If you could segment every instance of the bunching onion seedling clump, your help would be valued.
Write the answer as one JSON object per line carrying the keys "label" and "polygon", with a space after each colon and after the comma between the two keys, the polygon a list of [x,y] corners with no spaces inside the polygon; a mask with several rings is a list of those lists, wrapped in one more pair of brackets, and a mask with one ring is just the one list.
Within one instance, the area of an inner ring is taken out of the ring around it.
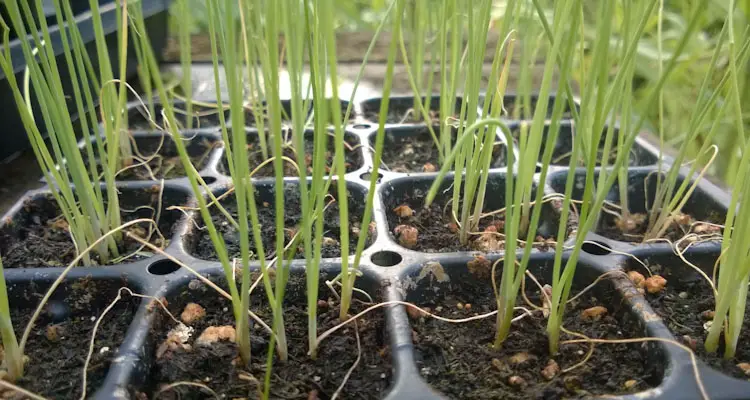
{"label": "bunching onion seedling clump", "polygon": [[[602,1],[564,0],[505,1],[501,18],[493,17],[493,0],[390,0],[354,85],[356,89],[380,31],[390,26],[391,32],[365,204],[354,246],[347,177],[345,126],[352,112],[353,93],[346,109],[341,106],[334,0],[243,0],[205,3],[212,75],[217,97],[208,102],[193,99],[189,1],[177,0],[174,8],[184,22],[177,31],[182,74],[178,87],[166,80],[146,32],[140,1],[117,0],[114,5],[117,18],[117,57],[111,60],[97,0],[90,0],[97,60],[89,58],[68,1],[53,0],[57,25],[69,24],[60,34],[71,83],[62,81],[47,22],[34,17],[43,13],[43,0],[4,2],[10,21],[1,21],[5,41],[0,60],[34,151],[84,266],[123,261],[121,241],[139,235],[132,222],[122,224],[116,174],[139,160],[128,130],[126,73],[130,47],[138,61],[139,86],[146,91],[141,105],[155,134],[171,137],[197,204],[189,216],[209,237],[225,276],[240,364],[248,367],[253,359],[251,334],[265,330],[270,344],[261,396],[268,399],[274,359],[282,363],[290,359],[285,302],[294,257],[304,257],[308,355],[317,358],[322,340],[381,304],[350,316],[364,250],[371,234],[395,67],[401,61],[414,101],[403,122],[426,125],[441,163],[423,203],[428,208],[443,194],[457,243],[498,257],[485,284],[492,285],[496,306],[494,349],[500,350],[511,335],[520,296],[534,252],[551,250],[551,287],[543,291],[549,355],[559,354],[564,319],[581,253],[606,216],[616,215],[615,226],[635,242],[670,241],[668,231],[685,220],[683,209],[706,170],[699,165],[715,156],[712,139],[721,128],[720,118],[704,133],[707,119],[726,114],[742,115],[740,83],[750,52],[750,29],[734,25],[736,3],[730,0],[726,17],[684,141],[668,167],[645,178],[657,182],[643,213],[628,202],[633,188],[629,169],[632,149],[650,110],[664,107],[663,89],[696,32],[705,0],[697,1],[673,49],[666,55],[659,46],[654,83],[640,102],[632,93],[640,46],[652,24],[659,24],[657,41],[662,44],[663,0]],[[705,342],[706,351],[716,351],[723,332],[726,358],[734,358],[745,314],[750,268],[749,148],[744,139],[744,121],[735,122],[742,139],[742,158],[725,222],[715,283],[716,311]],[[201,108],[217,115],[230,184],[220,192],[201,176],[188,151],[186,132],[194,128]],[[338,208],[340,269],[328,287],[337,289],[339,326],[320,334],[318,312],[326,232],[325,213],[335,203]],[[23,345],[15,340],[5,279],[0,276],[0,322],[8,380],[23,375]],[[16,81],[9,50],[9,24],[18,32],[27,66],[25,82]],[[544,183],[560,159],[568,158],[563,193],[549,193]],[[266,323],[251,310],[251,292],[261,284],[272,322]],[[233,254],[213,214],[221,214],[236,236],[240,255]],[[273,199],[259,197],[260,170],[268,165],[274,173],[263,182],[273,186]],[[299,197],[299,225],[286,226],[289,196]],[[560,158],[554,145],[563,138],[565,121],[569,120],[571,150]],[[686,166],[689,142],[704,137],[699,159]],[[540,231],[547,207],[558,219],[552,230]],[[260,209],[273,209],[273,226],[261,226]],[[506,162],[502,170],[492,171],[499,144]],[[720,62],[729,63],[718,83],[712,80]],[[492,197],[503,199],[501,209],[487,210]],[[140,237],[143,248],[167,254]],[[501,172],[504,179],[499,187],[489,182]],[[255,166],[251,152],[259,152],[263,160]],[[720,61],[723,47],[729,47],[730,58]],[[502,224],[481,224],[500,217]]]}

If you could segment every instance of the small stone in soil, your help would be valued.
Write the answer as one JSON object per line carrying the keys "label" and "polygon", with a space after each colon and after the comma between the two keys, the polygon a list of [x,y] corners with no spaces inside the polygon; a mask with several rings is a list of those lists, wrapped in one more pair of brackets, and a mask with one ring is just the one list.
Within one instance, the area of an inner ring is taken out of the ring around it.
{"label": "small stone in soil", "polygon": [[206,316],[206,313],[205,309],[197,303],[188,303],[181,314],[181,319],[183,323],[190,325]]}
{"label": "small stone in soil", "polygon": [[327,301],[320,299],[317,303],[318,307],[322,309],[328,308],[329,305]]}
{"label": "small stone in soil", "polygon": [[459,303],[456,304],[456,308],[460,310],[463,310],[464,308],[464,304],[459,302]]}
{"label": "small stone in soil", "polygon": [[208,327],[204,330],[196,341],[196,345],[208,345],[214,343],[218,341],[224,341],[235,342],[236,338],[236,333],[234,327],[226,325],[228,326],[212,326]]}
{"label": "small stone in soil", "polygon": [[513,376],[512,376],[508,379],[508,383],[512,386],[519,388],[525,386],[526,382],[522,377],[515,375]]}
{"label": "small stone in soil", "polygon": [[624,384],[624,388],[627,390],[631,390],[637,386],[637,381],[632,379],[627,381]]}
{"label": "small stone in soil", "polygon": [[494,226],[488,226],[480,236],[480,237],[475,240],[473,246],[476,250],[487,253],[488,252],[494,252],[502,250],[502,244],[503,242],[498,239],[497,230]]}
{"label": "small stone in soil", "polygon": [[667,283],[666,279],[659,275],[654,275],[645,280],[644,285],[647,292],[651,294],[655,294],[661,292],[665,287]]}
{"label": "small stone in soil", "polygon": [[682,299],[687,299],[688,297],[688,293],[683,291],[678,294],[678,297]]}
{"label": "small stone in soil", "polygon": [[60,325],[55,324],[53,325],[49,325],[46,330],[46,336],[48,340],[52,342],[56,342],[59,341],[61,334],[61,329]]}
{"label": "small stone in soil", "polygon": [[705,320],[712,320],[715,316],[715,311],[711,310],[706,310],[701,313],[701,317]]}
{"label": "small stone in soil", "polygon": [[555,360],[549,360],[547,366],[543,369],[541,373],[544,378],[548,380],[552,380],[560,371],[560,367],[559,366],[556,362]]}
{"label": "small stone in soil", "polygon": [[517,353],[510,357],[510,362],[515,365],[521,365],[527,362],[528,361],[535,359],[536,357],[526,352],[519,352],[521,353]]}
{"label": "small stone in soil", "polygon": [[328,237],[323,237],[322,242],[323,246],[333,247],[339,245],[339,242],[336,240],[332,238]]}
{"label": "small stone in soil", "polygon": [[427,313],[431,310],[427,307],[423,308],[424,311],[423,311],[416,307],[412,306],[408,306],[406,309],[408,314],[411,319],[417,319],[421,317],[422,317],[429,315]]}
{"label": "small stone in soil", "polygon": [[608,310],[602,306],[595,306],[590,308],[589,308],[582,311],[580,317],[582,320],[597,321],[607,314]]}
{"label": "small stone in soil", "polygon": [[423,171],[426,172],[434,172],[437,170],[436,166],[431,163],[428,162],[423,165]]}
{"label": "small stone in soil", "polygon": [[642,274],[637,271],[629,271],[627,275],[631,282],[638,287],[640,287],[645,280],[645,278]]}
{"label": "small stone in soil", "polygon": [[415,227],[407,225],[399,225],[394,229],[394,233],[398,236],[399,242],[403,246],[408,248],[412,248],[416,246],[418,238],[418,231]]}
{"label": "small stone in soil", "polygon": [[683,335],[682,338],[683,343],[692,350],[695,351],[697,347],[697,340],[693,338],[688,335]]}
{"label": "small stone in soil", "polygon": [[479,255],[472,260],[467,263],[467,268],[472,275],[479,279],[485,279],[490,277],[491,271],[491,264],[489,260],[483,256]]}
{"label": "small stone in soil", "polygon": [[746,376],[750,376],[750,363],[744,362],[742,363],[738,363],[736,366],[743,371],[743,372]]}
{"label": "small stone in soil", "polygon": [[410,217],[414,215],[414,212],[412,208],[405,204],[403,204],[398,206],[393,209],[397,216],[401,218],[406,218]]}

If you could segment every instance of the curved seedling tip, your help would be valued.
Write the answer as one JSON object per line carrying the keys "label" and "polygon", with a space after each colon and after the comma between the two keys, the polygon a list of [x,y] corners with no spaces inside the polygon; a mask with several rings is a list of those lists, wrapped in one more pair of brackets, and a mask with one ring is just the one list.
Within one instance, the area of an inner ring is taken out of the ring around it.
{"label": "curved seedling tip", "polygon": [[[512,135],[510,130],[504,122],[498,119],[490,118],[477,121],[466,129],[462,137],[457,140],[452,151],[443,163],[438,175],[429,191],[425,201],[425,206],[430,206],[438,192],[441,183],[450,169],[455,159],[469,139],[473,137],[474,132],[482,126],[493,126],[500,128],[508,143],[512,143]],[[508,166],[512,168],[514,161],[513,151],[511,147],[507,146],[507,152]]]}

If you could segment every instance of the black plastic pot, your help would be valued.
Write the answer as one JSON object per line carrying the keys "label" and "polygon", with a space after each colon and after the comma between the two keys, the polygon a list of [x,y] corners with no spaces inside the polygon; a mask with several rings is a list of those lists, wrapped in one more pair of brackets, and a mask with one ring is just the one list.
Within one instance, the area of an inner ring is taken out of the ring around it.
{"label": "black plastic pot", "polygon": [[[481,253],[470,251],[441,253],[416,251],[402,247],[394,237],[393,208],[409,198],[415,208],[437,174],[428,172],[403,173],[381,170],[374,210],[376,234],[364,253],[361,268],[364,275],[356,281],[378,301],[405,300],[421,304],[472,285],[490,286],[488,280],[471,272],[468,266]],[[415,324],[422,323],[411,319],[402,305],[383,306],[386,323],[384,334],[390,344],[390,358],[393,368],[389,378],[389,389],[371,396],[387,399],[440,399],[449,397],[430,386],[429,360],[424,357],[419,344],[413,341]],[[95,396],[100,399],[132,398],[139,392],[154,393],[152,374],[155,359],[156,340],[149,334],[155,323],[154,313],[147,310],[149,301],[144,301],[135,316],[105,380]],[[605,272],[641,268],[626,252],[650,263],[659,263],[666,269],[676,265],[668,280],[689,274],[679,267],[670,245],[662,243],[636,244],[614,240],[593,232],[588,239],[599,244],[586,244],[580,257],[574,286],[578,288],[586,286]],[[689,354],[672,345],[657,341],[632,347],[643,354],[646,366],[653,371],[650,382],[634,393],[614,397],[624,399],[700,399]],[[185,292],[194,276],[163,256],[154,256],[131,264],[73,269],[67,280],[90,276],[99,279],[122,278],[143,294],[171,299]],[[627,279],[620,275],[614,275],[593,289],[594,295],[607,300],[606,307],[614,311],[614,321],[635,326],[634,336],[680,340],[659,317],[643,294]],[[220,277],[223,273],[219,262],[196,259],[192,250],[196,233],[192,220],[197,213],[184,215],[175,229],[166,252],[205,276]],[[748,397],[750,382],[725,375],[699,361],[698,366],[703,384],[712,399],[739,399]],[[707,180],[701,182],[684,210],[701,219],[713,215],[723,218],[729,198],[727,193]],[[630,203],[643,205],[646,198],[643,181],[656,167],[657,148],[639,138],[635,146],[639,162],[631,170]],[[372,150],[367,146],[359,146],[356,151],[361,152],[362,165],[347,172],[346,178],[350,191],[349,201],[363,206],[372,164]],[[366,108],[379,103],[379,98],[355,104],[354,118],[346,127],[346,132],[362,144],[369,143],[377,128]],[[221,172],[222,146],[211,147],[200,173],[211,182],[209,186],[216,195],[223,193],[230,183],[230,178]],[[62,268],[34,268],[30,269],[5,269],[12,286],[48,281],[60,273]],[[534,249],[529,269],[542,281],[549,281],[553,252]],[[503,183],[507,168],[493,168],[486,200],[492,206],[502,205]],[[720,243],[710,242],[691,247],[685,254],[690,259],[715,260],[720,251]],[[546,182],[536,182],[550,192],[562,190],[569,169],[553,165]],[[389,124],[386,128],[389,135],[417,135],[423,128],[417,123]],[[550,205],[544,212],[540,232],[555,232],[559,219],[559,211]],[[321,269],[326,277],[336,276],[342,258],[325,258]],[[222,139],[218,128],[207,127],[197,132],[185,132],[186,136],[198,135],[217,142]],[[273,201],[273,181],[258,179],[259,195]],[[24,202],[37,195],[32,192],[19,202],[2,221],[12,221],[23,211]],[[168,188],[190,192],[186,179],[178,177],[167,181]],[[300,274],[304,267],[304,260],[292,260],[293,274]],[[491,263],[503,256],[502,252],[484,254]],[[397,104],[410,104],[410,97],[395,98]],[[154,182],[125,182],[122,186],[154,184]],[[618,201],[618,191],[613,187],[611,201]],[[285,180],[292,185],[297,179],[289,177]],[[251,269],[258,270],[258,262],[252,262]]]}
{"label": "black plastic pot", "polygon": [[[0,71],[0,109],[0,120],[7,129],[0,139],[0,160],[4,160],[29,147],[28,139],[5,75]],[[151,0],[142,2],[146,30],[157,57],[161,57],[161,49],[165,48],[167,37],[167,10],[171,0]],[[72,9],[76,14],[76,22],[94,69],[99,69],[92,21],[87,0],[71,1]],[[52,8],[47,18],[50,25],[51,45],[55,55],[65,93],[72,93],[70,74],[65,59],[59,28],[55,23],[54,8]],[[116,32],[117,28],[115,2],[110,0],[102,1],[100,7],[102,23],[111,59],[117,60]],[[17,82],[21,84],[26,65],[19,38],[9,43],[14,72]],[[137,62],[135,56],[128,59],[128,76],[136,72]],[[33,112],[41,119],[37,105]],[[128,54],[134,54],[134,49],[130,48]],[[116,66],[117,62],[113,61],[111,65]]]}

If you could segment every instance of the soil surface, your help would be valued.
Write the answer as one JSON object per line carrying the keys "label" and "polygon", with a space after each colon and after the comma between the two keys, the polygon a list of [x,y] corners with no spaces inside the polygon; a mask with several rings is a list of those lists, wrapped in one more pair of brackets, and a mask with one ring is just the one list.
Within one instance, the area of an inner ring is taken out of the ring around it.
{"label": "soil surface", "polygon": [[[256,201],[263,245],[267,259],[273,259],[276,246],[275,213],[273,201],[275,195],[267,189],[261,194],[256,186]],[[324,213],[324,234],[322,254],[322,258],[335,258],[341,256],[340,240],[340,226],[338,202],[333,202]],[[301,223],[302,216],[299,190],[297,186],[290,184],[285,187],[284,199],[285,243],[289,242]],[[230,258],[240,257],[240,237],[239,232],[226,218],[221,212],[212,207],[212,219],[219,232],[223,237]],[[354,254],[359,234],[361,230],[360,226],[364,205],[364,201],[361,196],[349,190],[349,242],[350,254]],[[188,238],[189,243],[187,247],[192,255],[203,260],[218,260],[214,245],[210,238],[207,230],[194,230]],[[233,196],[224,199],[221,203],[234,219],[238,220],[236,202]],[[250,244],[249,248],[253,259],[257,258],[257,249],[250,229]],[[304,258],[301,240],[294,257],[299,259]],[[336,191],[335,184],[328,190],[333,195]],[[374,235],[374,226],[369,230],[370,235]],[[203,227],[203,223],[200,218],[196,223]],[[373,238],[369,238],[367,246],[371,243]]]}
{"label": "soil surface", "polygon": [[[630,230],[624,233],[623,228],[628,226],[609,213],[603,213],[603,217],[600,220],[599,227],[596,232],[601,235],[610,239],[626,242],[642,242],[645,234],[648,229],[648,214],[632,214],[634,224]],[[723,220],[718,215],[707,218],[709,219],[699,220],[688,214],[682,214],[681,220],[672,222],[661,237],[672,241],[673,243],[679,240],[691,232],[695,232],[695,226],[691,229],[691,225],[697,222],[707,222],[715,224],[723,224]],[[714,233],[718,235],[722,235],[723,229],[710,227],[704,224],[705,230],[702,234]]]}
{"label": "soil surface", "polygon": [[[694,339],[694,351],[699,358],[710,366],[736,378],[746,380],[747,376],[736,365],[742,362],[750,362],[750,313],[745,314],[735,358],[730,360],[723,359],[724,345],[723,334],[720,340],[719,352],[713,353],[705,352],[704,343],[707,333],[703,325],[712,320],[715,307],[715,300],[712,290],[704,278],[692,271],[686,271],[684,267],[675,270],[659,265],[652,265],[650,268],[654,274],[660,274],[668,280],[664,291],[656,294],[646,294],[647,300],[678,340],[691,347]],[[709,277],[711,273],[711,268],[707,269]]]}
{"label": "soil surface", "polygon": [[[133,149],[134,159],[131,167],[120,172],[115,179],[122,181],[172,179],[186,176],[185,171],[177,150],[171,138],[164,137],[163,142],[161,138],[146,138],[140,137],[135,139],[135,148]],[[185,143],[192,164],[199,172],[207,165],[212,149],[216,148],[217,141],[203,137],[197,137]]]}
{"label": "soil surface", "polygon": [[[218,108],[201,106],[193,104],[193,113],[191,129],[199,129],[214,128],[220,126],[220,120]],[[130,130],[137,131],[148,131],[155,130],[148,118],[146,113],[147,107],[139,106],[130,110],[128,116],[128,126]],[[186,113],[186,107],[184,104],[174,105],[175,118],[180,125],[180,129],[186,129],[188,120]],[[155,107],[156,117],[152,115],[151,118],[163,128],[165,127],[163,118],[161,112],[164,108],[157,104]],[[228,115],[226,115],[228,122]]]}
{"label": "soil surface", "polygon": [[[26,345],[26,355],[29,359],[25,366],[24,377],[15,383],[25,389],[48,398],[75,399],[80,398],[82,387],[82,374],[95,322],[100,317],[104,310],[115,298],[120,285],[108,285],[99,281],[81,280],[71,285],[72,289],[64,301],[52,299],[36,323]],[[102,321],[97,331],[94,349],[87,371],[87,397],[91,397],[104,381],[111,362],[118,354],[118,349],[123,340],[140,300],[123,293],[122,299],[110,310]],[[33,307],[11,311],[17,337],[20,341],[21,335],[34,310]],[[44,294],[36,291],[26,295],[33,300],[29,304],[35,306]]]}
{"label": "soil surface", "polygon": [[[4,268],[29,267],[57,267],[66,266],[77,256],[76,248],[71,238],[69,228],[54,198],[50,193],[34,199],[29,199],[17,214],[0,229],[0,252]],[[148,190],[121,190],[119,198],[122,223],[141,218],[154,218],[153,208],[158,207],[160,187],[156,185]],[[162,207],[158,225],[164,239],[154,232],[151,236],[150,242],[161,247],[166,247],[176,223],[181,216],[178,210],[166,211],[168,206],[185,204],[185,196],[174,192],[165,191],[161,199]],[[123,239],[118,243],[119,256],[127,256],[139,249],[141,244],[123,235]],[[130,230],[142,237],[148,236],[149,224],[144,223],[132,226]],[[137,261],[149,257],[150,253],[141,251],[119,262],[126,263]],[[119,261],[113,258],[108,265]],[[98,258],[93,254],[92,258],[95,262]],[[142,208],[148,205],[152,208]]]}
{"label": "soil surface", "polygon": [[[457,399],[553,399],[589,397],[593,395],[612,395],[637,392],[659,384],[665,367],[643,353],[641,344],[614,344],[598,345],[590,359],[583,365],[571,371],[553,374],[548,378],[541,374],[553,359],[561,371],[582,361],[590,347],[585,344],[560,345],[560,354],[550,358],[546,333],[546,319],[538,312],[513,323],[509,336],[499,351],[492,348],[496,331],[493,316],[487,319],[457,324],[445,323],[429,318],[414,319],[413,332],[418,367],[423,378],[433,387],[449,397]],[[563,324],[566,329],[594,338],[618,339],[644,336],[636,321],[628,318],[619,300],[613,300],[611,295],[605,293],[599,298],[586,295],[567,309]],[[450,292],[443,298],[428,299],[420,304],[430,308],[439,315],[450,318],[462,318],[495,310],[496,306],[491,287],[488,283],[480,287],[465,287]],[[605,306],[609,312],[598,321],[581,320],[581,311],[595,306]],[[538,289],[534,291],[528,289],[527,293],[533,302],[540,305]],[[516,306],[526,305],[520,297]],[[564,333],[561,340],[574,338]]]}
{"label": "soil surface", "polygon": [[[153,390],[158,390],[162,385],[180,381],[202,382],[215,391],[220,398],[260,398],[259,394],[262,390],[268,354],[268,334],[258,324],[254,324],[251,334],[252,352],[250,366],[240,367],[238,348],[234,342],[222,341],[207,345],[196,345],[195,340],[207,326],[235,325],[229,301],[219,296],[211,289],[199,287],[205,294],[185,291],[178,300],[170,300],[170,311],[179,317],[187,301],[196,301],[207,311],[205,317],[193,323],[194,332],[187,344],[191,344],[192,350],[180,349],[170,350],[157,360],[151,374],[153,378]],[[358,352],[354,324],[340,330],[324,340],[319,348],[317,359],[313,360],[308,356],[307,321],[307,308],[304,301],[286,301],[284,314],[289,353],[288,359],[284,364],[274,357],[270,387],[270,399],[330,399],[344,380],[344,376],[356,361]],[[383,332],[385,325],[382,314],[376,311],[357,320],[361,349],[361,359],[344,386],[339,398],[352,399],[379,399],[390,384],[391,374],[390,350]],[[322,332],[338,324],[338,303],[325,296],[318,307],[318,333]],[[209,395],[194,387],[180,387],[161,394],[161,399],[202,399]],[[271,321],[271,312],[265,305],[265,295],[254,293],[251,308],[262,320]],[[160,330],[152,332],[158,344],[164,340],[167,330],[176,325],[170,320],[164,319],[168,323]],[[355,301],[352,305],[351,314],[362,311],[366,306]],[[330,292],[320,291],[326,296]]]}
{"label": "soil surface", "polygon": [[[346,172],[350,172],[361,168],[363,164],[363,158],[361,150],[358,145],[358,141],[354,135],[346,135],[344,148],[345,150],[345,160]],[[250,171],[252,171],[266,160],[262,153],[260,145],[259,138],[255,132],[247,136],[248,156]],[[312,135],[306,135],[305,146],[305,153],[304,158],[308,176],[312,173],[314,143]],[[336,140],[334,136],[330,135],[326,140],[327,150],[325,155],[326,159],[325,163],[326,169],[328,173],[333,162],[333,156],[335,152],[335,144]],[[254,178],[275,177],[273,161],[260,168],[253,176]],[[284,145],[283,152],[284,156],[296,161],[298,159],[291,142],[291,132],[289,138],[284,141],[288,142]],[[293,164],[284,160],[284,176],[289,176],[298,177],[299,174]],[[229,166],[225,155],[222,159],[220,170],[224,174],[229,175]],[[267,144],[270,152],[273,146],[273,137],[267,136]]]}
{"label": "soil surface", "polygon": [[[392,172],[408,173],[425,172],[437,172],[442,165],[437,147],[428,129],[424,126],[415,127],[415,132],[403,135],[399,135],[394,132],[386,134],[383,150],[382,161]],[[506,163],[506,157],[505,146],[499,144],[494,147],[491,168],[505,167]],[[436,135],[440,135],[440,126],[434,126],[433,130]],[[373,136],[370,141],[370,146],[375,147],[375,137]],[[455,131],[452,138],[455,142]]]}
{"label": "soil surface", "polygon": [[[458,229],[451,215],[447,210],[446,205],[450,200],[437,200],[428,207],[424,207],[424,201],[423,196],[414,196],[395,208],[386,210],[390,231],[395,241],[405,247],[418,251],[433,253],[439,253],[461,251],[499,252],[505,249],[503,237],[505,218],[503,213],[483,218],[480,222],[477,234],[470,235],[468,244],[460,244]],[[540,243],[545,241],[554,240],[557,230],[544,229],[538,229],[534,247],[541,251],[546,251],[554,247],[554,243]],[[403,236],[404,226],[417,229],[417,241],[409,240]],[[407,205],[414,211],[412,216],[400,217],[401,205]],[[540,219],[540,227],[550,222],[544,222],[546,213],[548,219],[550,213],[543,210]],[[568,232],[571,232],[573,225],[569,225]],[[546,230],[552,233],[547,235]]]}

